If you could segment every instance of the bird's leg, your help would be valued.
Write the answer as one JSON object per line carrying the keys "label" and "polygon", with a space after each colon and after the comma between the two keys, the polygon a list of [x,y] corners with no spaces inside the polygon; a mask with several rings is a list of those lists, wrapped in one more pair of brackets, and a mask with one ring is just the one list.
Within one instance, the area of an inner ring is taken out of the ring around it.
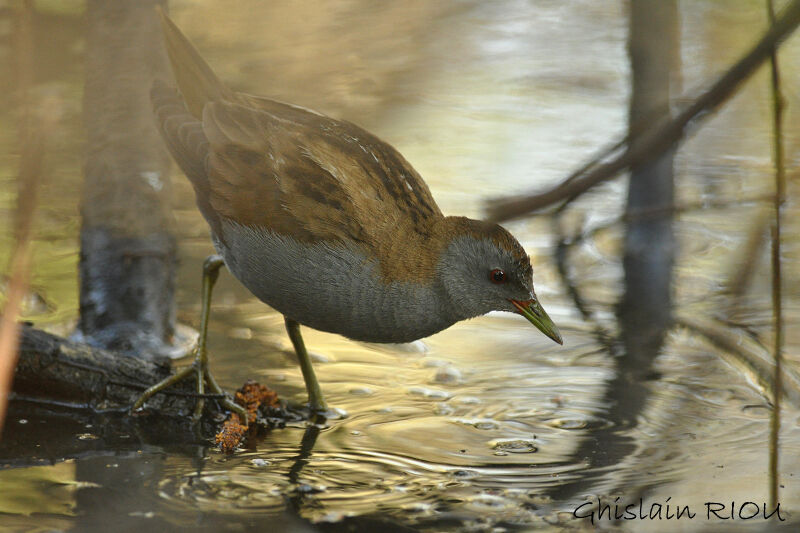
{"label": "bird's leg", "polygon": [[300,331],[299,323],[289,317],[285,317],[285,323],[287,331],[297,354],[308,393],[309,405],[312,411],[317,412],[323,412],[327,410],[322,394],[320,386],[315,375],[309,355],[305,347]]}
{"label": "bird's leg", "polygon": [[[241,421],[245,426],[248,422],[247,413],[245,409],[229,399],[210,373],[208,367],[208,356],[206,344],[210,311],[212,290],[218,277],[220,268],[224,265],[224,260],[218,255],[212,255],[205,259],[203,266],[202,299],[200,334],[193,364],[149,388],[138,398],[133,407],[134,410],[140,408],[147,399],[189,376],[194,373],[196,377],[196,392],[201,395],[205,393],[205,385],[208,385],[210,393],[223,396],[221,402],[224,407],[238,414]],[[201,417],[205,399],[201,396],[197,401],[193,417],[196,421]]]}
{"label": "bird's leg", "polygon": [[[219,271],[224,264],[223,258],[215,254],[206,258],[203,265],[202,296],[201,318],[200,331],[195,361],[197,383],[196,387],[198,394],[204,394],[205,377],[208,373],[207,333],[210,314],[211,298],[212,292],[219,275]],[[200,419],[205,401],[201,396],[195,405],[194,419]]]}

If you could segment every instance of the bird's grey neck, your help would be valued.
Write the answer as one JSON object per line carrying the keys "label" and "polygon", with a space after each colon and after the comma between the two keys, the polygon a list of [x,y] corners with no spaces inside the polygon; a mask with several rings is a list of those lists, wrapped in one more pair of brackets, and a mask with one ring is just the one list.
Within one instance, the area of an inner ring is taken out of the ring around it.
{"label": "bird's grey neck", "polygon": [[376,260],[369,258],[356,246],[322,243],[308,244],[265,230],[259,230],[229,222],[223,222],[224,242],[215,238],[215,245],[233,274],[257,297],[281,313],[315,329],[337,333],[353,339],[374,342],[407,342],[431,335],[466,317],[455,316],[443,286],[435,281],[424,284],[401,281],[385,282],[381,277]]}

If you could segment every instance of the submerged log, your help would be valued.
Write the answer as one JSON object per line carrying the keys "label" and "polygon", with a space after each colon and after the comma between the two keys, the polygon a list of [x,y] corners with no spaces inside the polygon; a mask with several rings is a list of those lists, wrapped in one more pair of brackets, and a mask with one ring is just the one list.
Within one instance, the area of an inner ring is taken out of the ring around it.
{"label": "submerged log", "polygon": [[[0,464],[22,466],[94,453],[99,449],[138,449],[143,443],[167,446],[209,446],[229,413],[215,400],[222,396],[211,394],[202,395],[206,400],[202,419],[196,424],[192,419],[198,394],[194,392],[194,380],[187,379],[150,398],[141,412],[131,413],[130,408],[144,389],[168,376],[171,372],[170,359],[137,357],[74,342],[25,325],[21,329],[20,351],[4,438],[0,442]],[[250,427],[240,436],[250,444],[268,429],[283,426],[288,420],[299,421],[308,417],[304,410],[291,410],[279,402],[274,392],[254,382],[248,382],[236,394],[236,401],[250,412]],[[228,449],[241,445],[241,438],[232,444],[228,443]],[[88,442],[77,442],[86,431]]]}
{"label": "submerged log", "polygon": [[135,453],[144,445],[177,447],[188,451],[209,445],[224,414],[215,401],[206,401],[206,409],[200,423],[194,424],[191,418],[196,398],[190,381],[180,383],[165,393],[154,396],[141,413],[130,415],[129,408],[144,388],[170,374],[170,366],[168,360],[149,360],[93,347],[61,338],[26,325],[21,328],[20,351],[9,407],[0,447],[0,466],[27,466],[96,454],[113,448],[118,453]]}
{"label": "submerged log", "polygon": [[[169,361],[165,359],[150,360],[126,355],[70,341],[26,325],[22,328],[19,359],[13,387],[14,399],[74,408],[82,408],[94,411],[115,411],[124,412],[130,407],[145,388],[169,375],[171,371]],[[191,379],[177,385],[163,394],[158,394],[148,401],[146,410],[163,417],[185,418],[192,414],[197,396],[193,391]],[[212,417],[223,413],[213,401],[207,406]]]}

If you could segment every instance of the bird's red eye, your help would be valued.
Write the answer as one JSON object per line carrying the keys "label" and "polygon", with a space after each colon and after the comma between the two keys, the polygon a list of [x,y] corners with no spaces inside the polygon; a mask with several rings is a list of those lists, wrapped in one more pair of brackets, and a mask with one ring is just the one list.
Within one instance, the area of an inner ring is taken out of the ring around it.
{"label": "bird's red eye", "polygon": [[490,273],[490,279],[493,283],[498,284],[505,283],[507,279],[506,273],[501,269],[493,269]]}

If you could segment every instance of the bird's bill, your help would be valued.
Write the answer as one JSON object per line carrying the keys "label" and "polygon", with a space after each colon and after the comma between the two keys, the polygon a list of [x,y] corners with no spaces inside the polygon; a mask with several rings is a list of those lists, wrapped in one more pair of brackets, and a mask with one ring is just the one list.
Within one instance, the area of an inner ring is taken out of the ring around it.
{"label": "bird's bill", "polygon": [[525,301],[521,301],[510,299],[511,303],[515,306],[519,313],[535,326],[548,337],[557,343],[563,345],[563,340],[557,327],[545,311],[537,299],[533,299]]}

